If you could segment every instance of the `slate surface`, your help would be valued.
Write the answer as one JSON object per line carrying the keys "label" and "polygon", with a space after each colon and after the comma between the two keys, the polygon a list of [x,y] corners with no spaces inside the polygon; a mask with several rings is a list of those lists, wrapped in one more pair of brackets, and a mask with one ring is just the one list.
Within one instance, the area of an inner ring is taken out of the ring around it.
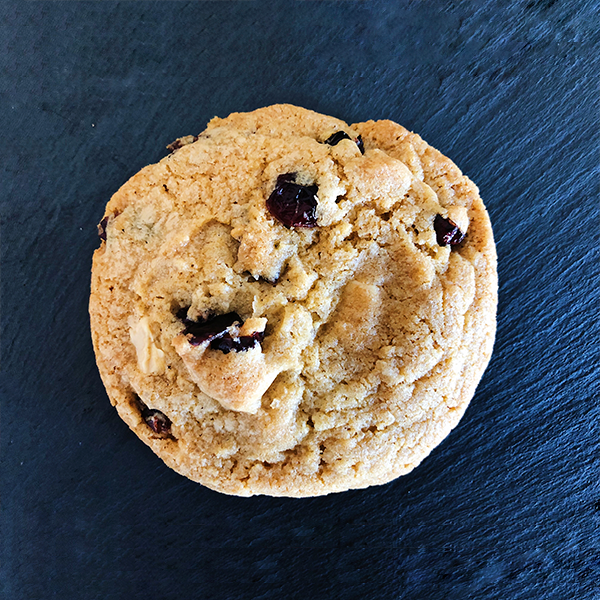
{"label": "slate surface", "polygon": [[[380,598],[598,599],[598,374],[598,145],[597,90],[600,43],[597,3],[548,0],[504,2],[4,2],[0,5],[1,257],[1,516],[0,593],[5,599]],[[415,472],[383,487],[308,500],[222,497],[171,472],[129,431],[109,405],[94,364],[86,314],[90,260],[97,241],[95,227],[111,194],[141,167],[162,158],[165,145],[180,135],[200,132],[209,118],[276,103],[290,102],[351,121],[390,117],[416,132],[453,159],[479,186],[494,223],[500,262],[499,326],[495,354],[461,426]]]}

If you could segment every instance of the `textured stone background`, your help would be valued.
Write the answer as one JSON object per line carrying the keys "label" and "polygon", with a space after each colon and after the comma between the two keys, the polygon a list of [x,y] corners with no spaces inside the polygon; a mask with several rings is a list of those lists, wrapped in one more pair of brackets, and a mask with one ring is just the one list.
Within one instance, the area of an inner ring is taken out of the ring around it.
{"label": "textured stone background", "polygon": [[[1,339],[0,386],[1,401],[0,594],[5,599],[193,599],[307,598],[592,600],[599,598],[598,483],[598,92],[600,24],[597,1],[538,1],[472,2],[294,1],[281,2],[4,2],[0,5]],[[122,423],[108,402],[94,364],[86,311],[91,254],[98,243],[95,227],[111,194],[142,166],[162,158],[165,145],[178,136],[200,132],[209,118],[277,102],[291,102],[351,121],[388,117],[415,131],[454,160],[479,186],[494,223],[500,262],[499,330],[493,360],[461,425],[416,472],[383,487],[308,500],[222,497],[170,472]]]}

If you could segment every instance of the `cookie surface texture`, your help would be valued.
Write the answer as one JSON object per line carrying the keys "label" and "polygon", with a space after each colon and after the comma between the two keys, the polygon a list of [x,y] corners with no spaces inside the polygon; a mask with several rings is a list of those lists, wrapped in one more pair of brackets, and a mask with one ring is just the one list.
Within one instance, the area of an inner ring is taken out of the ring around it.
{"label": "cookie surface texture", "polygon": [[110,399],[127,425],[174,470],[214,490],[235,495],[313,496],[385,483],[414,469],[460,420],[490,359],[494,338],[497,295],[496,254],[489,219],[476,187],[451,161],[391,120],[351,124],[287,104],[212,120],[202,134],[179,139],[168,156],[134,175],[110,200],[99,228],[101,242],[93,260],[90,308],[92,336],[99,370]]}

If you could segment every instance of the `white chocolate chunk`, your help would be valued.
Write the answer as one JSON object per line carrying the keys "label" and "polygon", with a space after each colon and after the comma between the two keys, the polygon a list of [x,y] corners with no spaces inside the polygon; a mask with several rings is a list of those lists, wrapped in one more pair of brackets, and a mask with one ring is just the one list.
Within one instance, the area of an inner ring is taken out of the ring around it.
{"label": "white chocolate chunk", "polygon": [[[261,399],[282,369],[267,363],[260,344],[243,351],[226,353],[210,348],[211,339],[194,347],[183,333],[173,339],[173,346],[183,361],[191,378],[205,394],[216,400],[226,409],[254,414],[261,407]],[[236,337],[264,331],[267,322],[266,318],[248,318],[241,327],[233,326],[227,330]]]}
{"label": "white chocolate chunk", "polygon": [[469,219],[467,209],[461,206],[449,206],[447,209],[447,214],[449,219],[455,223],[459,228],[463,234],[466,234],[468,229],[469,223]]}
{"label": "white chocolate chunk", "polygon": [[264,332],[267,323],[267,319],[263,317],[264,318],[251,318],[247,319],[239,329],[239,335],[243,336],[247,336],[257,332],[261,333]]}
{"label": "white chocolate chunk", "polygon": [[138,366],[144,374],[162,374],[165,370],[166,365],[163,351],[156,346],[150,329],[148,317],[143,317],[137,320],[131,315],[128,320],[130,328],[130,338],[136,350]]}
{"label": "white chocolate chunk", "polygon": [[382,210],[388,210],[397,202],[401,200],[411,184],[412,178],[409,170],[401,161],[391,157],[379,150],[369,150],[364,156],[348,161],[345,167],[345,173],[350,183],[360,196],[373,199]]}
{"label": "white chocolate chunk", "polygon": [[271,368],[266,364],[265,357],[259,345],[245,351],[224,353],[219,350],[209,349],[209,342],[198,346],[192,346],[187,338],[181,334],[174,339],[173,344],[177,352],[181,357],[192,379],[204,393],[216,400],[226,409],[248,413],[255,413],[261,407],[261,399],[279,373],[279,369]]}

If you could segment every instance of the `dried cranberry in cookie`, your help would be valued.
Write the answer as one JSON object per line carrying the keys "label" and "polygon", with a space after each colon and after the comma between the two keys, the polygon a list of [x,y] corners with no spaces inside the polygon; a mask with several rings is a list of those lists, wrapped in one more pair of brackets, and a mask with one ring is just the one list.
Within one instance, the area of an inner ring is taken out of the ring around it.
{"label": "dried cranberry in cookie", "polygon": [[213,349],[219,350],[227,355],[230,351],[241,352],[254,348],[264,340],[264,332],[254,332],[249,335],[234,337],[231,334],[227,333],[222,336],[212,340],[210,346]]}
{"label": "dried cranberry in cookie", "polygon": [[314,185],[300,185],[295,182],[296,176],[293,172],[278,176],[275,188],[267,200],[267,207],[270,213],[288,228],[297,227],[313,228],[317,226],[316,208],[318,204],[317,197],[318,186]]}
{"label": "dried cranberry in cookie", "polygon": [[460,229],[457,224],[450,219],[445,218],[438,214],[435,218],[434,223],[434,227],[438,244],[442,246],[450,245],[454,246],[459,244],[464,240],[465,234]]}
{"label": "dried cranberry in cookie", "polygon": [[171,437],[171,421],[165,414],[158,410],[149,408],[136,394],[133,398],[133,403],[140,413],[142,418],[148,427],[155,433],[162,437]]}
{"label": "dried cranberry in cookie", "polygon": [[193,136],[189,135],[177,139],[173,142],[167,145],[166,147],[171,153],[187,145],[196,142],[200,136]]}
{"label": "dried cranberry in cookie", "polygon": [[169,419],[161,411],[150,409],[146,409],[142,414],[145,421],[154,432],[160,435],[170,435],[170,430],[171,424]]}
{"label": "dried cranberry in cookie", "polygon": [[194,321],[185,318],[184,322],[185,324],[184,335],[188,336],[188,340],[190,344],[196,346],[213,339],[226,334],[229,327],[236,323],[240,323],[241,319],[238,314],[233,312],[222,315],[215,315],[206,319],[201,319]]}
{"label": "dried cranberry in cookie", "polygon": [[237,313],[233,312],[222,315],[215,315],[206,319],[201,319],[194,321],[187,318],[188,307],[178,310],[177,316],[186,324],[183,332],[192,346],[197,346],[205,342],[210,342],[210,348],[220,350],[225,353],[232,351],[241,352],[254,347],[264,340],[264,331],[253,331],[248,335],[233,336],[229,331],[232,325],[241,324],[242,320]]}
{"label": "dried cranberry in cookie", "polygon": [[359,149],[362,155],[365,152],[364,143],[360,135],[353,139],[347,133],[343,131],[337,131],[327,138],[324,143],[333,146],[337,145],[341,141],[345,139],[351,140],[355,142]]}

